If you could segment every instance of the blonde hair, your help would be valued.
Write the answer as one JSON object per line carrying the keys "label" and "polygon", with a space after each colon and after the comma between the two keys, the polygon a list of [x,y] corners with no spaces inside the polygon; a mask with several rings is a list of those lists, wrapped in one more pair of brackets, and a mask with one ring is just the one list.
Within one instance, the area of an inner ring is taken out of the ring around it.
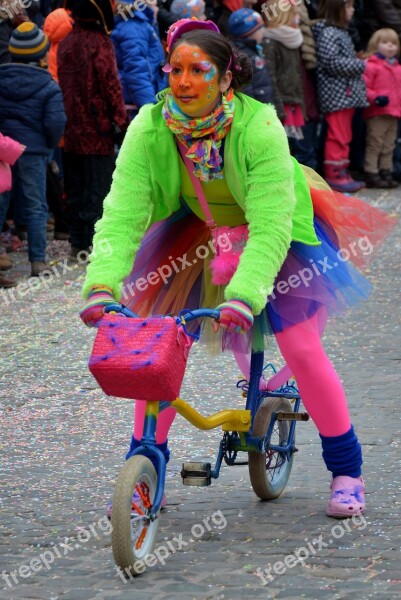
{"label": "blonde hair", "polygon": [[390,41],[397,45],[398,50],[396,54],[400,55],[400,41],[398,35],[396,31],[390,28],[383,28],[376,31],[372,36],[369,41],[366,52],[367,56],[370,56],[377,52],[379,43],[386,41]]}
{"label": "blonde hair", "polygon": [[267,27],[272,28],[278,27],[284,25],[289,26],[293,26],[296,17],[299,13],[296,5],[295,5],[289,0],[282,0],[278,3],[277,0],[266,0],[262,6],[262,15]]}

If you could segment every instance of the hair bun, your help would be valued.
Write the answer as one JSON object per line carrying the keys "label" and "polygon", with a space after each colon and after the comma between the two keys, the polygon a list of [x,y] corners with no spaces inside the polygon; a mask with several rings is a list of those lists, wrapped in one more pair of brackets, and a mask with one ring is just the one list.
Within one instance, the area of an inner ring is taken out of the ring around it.
{"label": "hair bun", "polygon": [[249,58],[245,53],[237,52],[235,48],[233,48],[232,60],[232,64],[230,69],[233,75],[232,86],[235,90],[239,90],[248,84],[252,81],[253,73],[252,63]]}

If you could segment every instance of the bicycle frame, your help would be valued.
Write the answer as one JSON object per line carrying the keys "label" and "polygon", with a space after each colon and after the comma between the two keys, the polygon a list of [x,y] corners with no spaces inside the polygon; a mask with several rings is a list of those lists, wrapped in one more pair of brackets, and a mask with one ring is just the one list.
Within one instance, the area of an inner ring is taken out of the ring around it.
{"label": "bicycle frame", "polygon": [[[183,399],[178,398],[172,402],[160,401],[146,401],[144,428],[140,446],[127,455],[127,459],[137,455],[142,455],[154,458],[156,463],[157,485],[152,508],[148,511],[147,516],[151,521],[155,519],[159,510],[165,485],[166,463],[164,455],[156,446],[156,430],[158,415],[165,409],[171,406],[188,421],[200,430],[208,430],[221,426],[223,431],[227,434],[237,432],[239,436],[231,440],[230,450],[250,452],[265,452],[268,448],[281,453],[289,460],[294,450],[294,441],[296,421],[291,421],[288,441],[285,446],[268,445],[276,420],[276,413],[273,414],[267,433],[263,438],[253,437],[252,430],[255,416],[263,399],[267,397],[284,397],[295,402],[294,407],[294,413],[298,413],[301,400],[299,393],[294,386],[283,386],[274,391],[260,389],[260,382],[262,377],[264,352],[252,352],[249,385],[244,386],[247,391],[245,409],[226,409],[205,417],[188,404]],[[182,311],[176,321],[185,328],[186,324],[196,319],[206,317],[219,318],[219,312],[208,309],[200,309],[193,311]],[[219,450],[211,477],[216,480],[219,476],[220,468],[227,449],[223,438],[220,443]],[[122,305],[112,305],[108,307],[107,312],[118,312],[129,317],[138,317]]]}

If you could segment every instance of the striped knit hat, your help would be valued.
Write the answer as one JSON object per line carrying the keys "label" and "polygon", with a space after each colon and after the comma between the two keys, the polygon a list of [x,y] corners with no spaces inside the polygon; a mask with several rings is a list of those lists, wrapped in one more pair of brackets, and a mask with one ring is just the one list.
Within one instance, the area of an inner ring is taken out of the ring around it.
{"label": "striped knit hat", "polygon": [[33,22],[24,22],[12,31],[13,32],[9,42],[8,50],[13,60],[20,62],[33,62],[38,60],[45,55],[49,48],[49,42],[47,36]]}

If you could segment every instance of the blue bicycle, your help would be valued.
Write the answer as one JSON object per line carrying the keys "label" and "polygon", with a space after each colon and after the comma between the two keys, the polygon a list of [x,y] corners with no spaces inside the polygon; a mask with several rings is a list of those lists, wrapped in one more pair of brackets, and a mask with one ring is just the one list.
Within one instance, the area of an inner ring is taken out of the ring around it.
{"label": "blue bicycle", "polygon": [[[181,474],[184,485],[209,486],[213,480],[218,478],[223,460],[228,465],[248,464],[251,484],[256,495],[263,500],[269,500],[279,497],[288,481],[294,459],[296,422],[309,420],[309,414],[300,411],[301,399],[294,381],[288,381],[291,374],[287,366],[277,372],[271,364],[264,367],[264,352],[254,352],[251,359],[250,379],[238,381],[237,387],[241,389],[246,402],[244,409],[224,409],[208,417],[203,416],[181,398],[168,403],[161,401],[147,401],[143,436],[141,446],[132,451],[117,478],[111,519],[112,525],[112,548],[116,564],[128,574],[136,575],[144,571],[137,566],[154,549],[160,517],[160,507],[165,484],[166,466],[164,455],[156,446],[156,428],[158,416],[166,405],[174,407],[180,415],[199,429],[206,431],[220,426],[223,432],[214,466],[209,463],[188,462],[183,464]],[[193,311],[184,311],[175,319],[178,325],[185,328],[187,324],[197,319],[208,318],[219,318],[218,310],[201,309]],[[111,305],[107,312],[120,312],[126,316],[137,317],[125,307]],[[247,461],[238,460],[241,453],[247,453]],[[272,378],[265,380],[270,370]]]}

